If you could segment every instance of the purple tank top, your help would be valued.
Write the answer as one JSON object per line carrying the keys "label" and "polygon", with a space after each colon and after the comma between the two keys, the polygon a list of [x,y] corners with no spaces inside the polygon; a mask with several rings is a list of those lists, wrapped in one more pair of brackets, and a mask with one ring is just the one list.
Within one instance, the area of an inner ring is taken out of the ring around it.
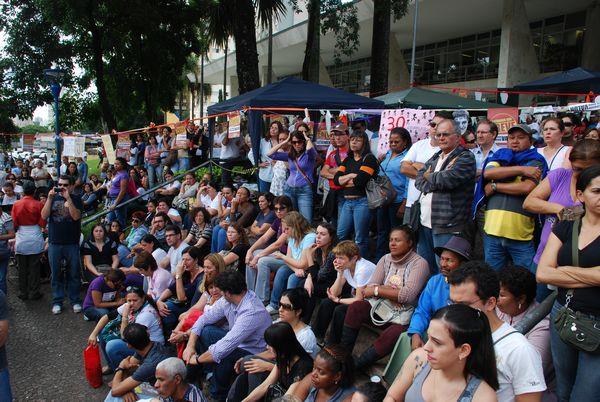
{"label": "purple tank top", "polygon": [[[570,191],[571,178],[573,173],[572,170],[563,168],[557,168],[557,169],[550,171],[547,176],[550,184],[551,192],[548,202],[557,203],[566,207],[581,205],[581,202],[574,202],[571,196]],[[557,220],[556,215],[545,215],[544,224],[542,230],[539,246],[533,260],[535,264],[538,264],[542,253],[544,250],[550,233],[554,224]]]}

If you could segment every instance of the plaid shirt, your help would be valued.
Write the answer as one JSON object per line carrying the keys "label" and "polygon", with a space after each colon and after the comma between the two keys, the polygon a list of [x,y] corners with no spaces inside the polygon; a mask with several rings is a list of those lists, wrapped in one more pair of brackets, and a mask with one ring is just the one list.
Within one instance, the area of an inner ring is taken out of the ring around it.
{"label": "plaid shirt", "polygon": [[[447,158],[438,172],[434,172],[442,151],[437,152],[433,157],[426,162],[424,167],[418,172],[415,183],[416,188],[424,193],[433,193],[431,217],[432,228],[435,233],[455,233],[464,230],[469,219],[474,192],[476,173],[476,164],[474,156],[470,151],[458,145]],[[423,175],[430,167],[432,172],[426,179]]]}

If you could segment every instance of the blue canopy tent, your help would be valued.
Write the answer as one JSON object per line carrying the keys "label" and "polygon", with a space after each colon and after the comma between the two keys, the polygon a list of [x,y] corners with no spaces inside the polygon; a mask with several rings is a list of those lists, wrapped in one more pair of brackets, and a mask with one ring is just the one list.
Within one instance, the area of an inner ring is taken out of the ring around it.
{"label": "blue canopy tent", "polygon": [[517,85],[514,88],[518,90],[529,91],[537,91],[579,93],[586,94],[591,91],[597,94],[600,93],[600,72],[596,72],[579,67],[570,70],[561,72],[557,74],[541,79]]}
{"label": "blue canopy tent", "polygon": [[[268,108],[278,108],[277,112],[285,113],[284,108],[332,109],[336,110],[347,109],[382,109],[384,105],[382,101],[360,96],[337,89],[302,80],[294,77],[289,77],[276,82],[208,107],[208,115],[230,112],[239,111],[247,107]],[[258,110],[249,110],[247,114],[249,132],[251,137],[254,159],[257,164],[260,160],[260,139],[263,132],[263,115],[266,111]],[[212,142],[215,118],[210,118],[209,123],[209,134]]]}

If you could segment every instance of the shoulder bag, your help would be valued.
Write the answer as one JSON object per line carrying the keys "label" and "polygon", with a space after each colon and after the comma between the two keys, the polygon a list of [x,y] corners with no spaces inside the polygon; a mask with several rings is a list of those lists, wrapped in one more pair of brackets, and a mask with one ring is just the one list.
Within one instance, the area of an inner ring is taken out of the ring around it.
{"label": "shoulder bag", "polygon": [[[397,193],[391,181],[384,171],[386,170],[381,170],[383,174],[369,180],[366,185],[366,194],[369,209],[374,209],[391,204],[395,200]],[[379,163],[376,158],[377,163],[381,167]]]}
{"label": "shoulder bag", "polygon": [[[394,324],[407,325],[410,323],[415,307],[407,304],[398,305],[392,302],[391,300],[383,298],[372,298],[368,300],[371,305],[370,316],[374,325],[381,326],[390,323]],[[404,287],[409,271],[408,267],[404,270],[402,287]],[[391,260],[388,267],[388,273],[392,263]]]}
{"label": "shoulder bag", "polygon": [[[569,289],[566,295],[566,304],[559,310],[554,319],[555,328],[562,341],[580,351],[595,354],[600,353],[600,321],[590,318],[590,316],[573,310],[569,308],[569,304],[574,293],[574,289]],[[581,219],[574,220],[572,235],[572,262],[573,266],[579,266],[579,257],[578,240],[580,229]]]}

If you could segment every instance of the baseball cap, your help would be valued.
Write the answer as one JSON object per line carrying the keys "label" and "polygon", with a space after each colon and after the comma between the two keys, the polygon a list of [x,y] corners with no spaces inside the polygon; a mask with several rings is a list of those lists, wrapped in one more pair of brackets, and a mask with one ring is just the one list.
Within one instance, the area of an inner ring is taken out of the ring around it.
{"label": "baseball cap", "polygon": [[524,124],[519,124],[512,126],[508,131],[509,134],[514,131],[519,130],[520,130],[526,133],[527,135],[532,136],[533,134],[532,130],[531,129],[528,125]]}
{"label": "baseball cap", "polygon": [[336,122],[331,130],[331,132],[338,132],[343,134],[347,134],[349,130],[348,127],[348,126],[341,122],[338,122],[337,124]]}

